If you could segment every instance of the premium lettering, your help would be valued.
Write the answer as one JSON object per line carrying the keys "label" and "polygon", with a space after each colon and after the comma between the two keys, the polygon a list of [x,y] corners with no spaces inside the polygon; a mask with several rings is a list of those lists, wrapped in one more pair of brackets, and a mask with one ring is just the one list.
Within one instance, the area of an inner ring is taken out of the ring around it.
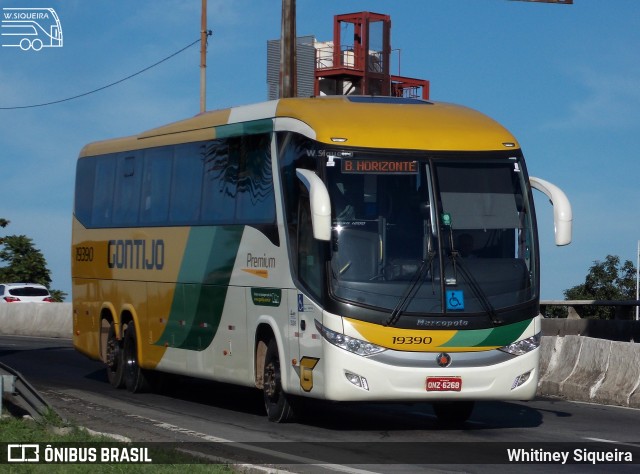
{"label": "premium lettering", "polygon": [[246,263],[247,267],[252,268],[276,268],[276,259],[273,257],[269,257],[265,254],[262,256],[255,256],[248,252]]}

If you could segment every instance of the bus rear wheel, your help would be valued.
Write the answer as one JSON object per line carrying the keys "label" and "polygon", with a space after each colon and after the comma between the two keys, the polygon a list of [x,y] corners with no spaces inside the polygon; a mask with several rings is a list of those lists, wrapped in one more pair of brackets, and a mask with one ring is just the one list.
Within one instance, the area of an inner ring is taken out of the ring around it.
{"label": "bus rear wheel", "polygon": [[474,407],[474,401],[454,401],[452,402],[437,402],[433,403],[433,408],[438,420],[438,422],[446,426],[459,426],[466,422],[471,415]]}
{"label": "bus rear wheel", "polygon": [[149,388],[144,369],[139,366],[137,347],[137,337],[134,324],[132,322],[128,324],[124,334],[123,352],[124,370],[124,383],[128,391],[135,393],[146,392]]}
{"label": "bus rear wheel", "polygon": [[112,322],[109,326],[106,345],[106,367],[108,382],[115,388],[120,388],[124,387],[124,363],[122,342],[116,338],[115,327]]}
{"label": "bus rear wheel", "polygon": [[281,371],[277,345],[276,340],[270,340],[266,351],[263,377],[264,383],[263,390],[265,406],[269,421],[280,423],[292,421],[294,417],[293,409],[290,402],[282,388],[281,381]]}

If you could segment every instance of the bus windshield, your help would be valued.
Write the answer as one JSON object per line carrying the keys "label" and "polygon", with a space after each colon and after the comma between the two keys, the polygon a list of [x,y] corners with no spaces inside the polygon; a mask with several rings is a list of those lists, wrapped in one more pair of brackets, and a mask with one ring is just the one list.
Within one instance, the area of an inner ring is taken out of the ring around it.
{"label": "bus windshield", "polygon": [[444,313],[489,314],[530,301],[537,293],[534,223],[523,163],[519,156],[484,153],[446,155],[441,157],[422,154],[390,154],[342,152],[327,156],[326,179],[332,205],[332,238],[330,244],[330,292],[337,300],[399,313],[440,314]]}

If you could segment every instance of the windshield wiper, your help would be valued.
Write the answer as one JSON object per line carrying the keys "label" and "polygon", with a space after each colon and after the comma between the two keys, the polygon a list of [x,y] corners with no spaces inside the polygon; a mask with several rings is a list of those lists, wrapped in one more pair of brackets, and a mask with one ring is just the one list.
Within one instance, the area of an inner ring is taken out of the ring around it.
{"label": "windshield wiper", "polygon": [[383,324],[386,326],[395,325],[411,299],[419,287],[418,284],[423,278],[424,273],[427,268],[432,276],[432,286],[434,281],[433,272],[433,264],[436,253],[433,249],[433,237],[430,228],[431,223],[430,219],[425,219],[423,226],[423,231],[426,235],[426,239],[424,252],[425,254],[420,266],[412,278],[400,299],[392,311],[389,319]]}
{"label": "windshield wiper", "polygon": [[459,252],[454,248],[451,228],[449,225],[450,233],[450,244],[451,252],[450,257],[454,271],[454,276],[457,281],[458,269],[471,289],[474,295],[480,303],[483,309],[487,314],[495,326],[504,324],[504,322],[498,315],[495,309],[473,275],[467,270],[462,262],[462,259],[458,259]]}
{"label": "windshield wiper", "polygon": [[420,266],[416,272],[415,272],[404,293],[392,311],[389,319],[383,324],[386,326],[395,325],[404,310],[405,310],[408,303],[412,297],[412,295],[417,288],[422,276],[429,265],[429,261],[426,259],[422,261]]}
{"label": "windshield wiper", "polygon": [[433,278],[433,262],[436,254],[431,247],[431,242],[429,238],[429,249],[427,253],[427,257],[422,261],[420,266],[413,276],[402,296],[392,311],[390,317],[383,325],[388,326],[395,325],[411,299],[415,294],[419,288],[423,280],[423,276],[426,270],[430,269]]}

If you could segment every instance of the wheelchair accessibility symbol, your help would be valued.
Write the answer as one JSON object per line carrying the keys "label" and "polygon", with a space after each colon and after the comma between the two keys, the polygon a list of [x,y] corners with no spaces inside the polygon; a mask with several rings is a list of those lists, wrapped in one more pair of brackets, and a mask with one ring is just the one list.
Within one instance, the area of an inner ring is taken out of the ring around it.
{"label": "wheelchair accessibility symbol", "polygon": [[447,310],[464,310],[464,292],[459,290],[446,290],[446,299],[447,303],[446,304]]}

